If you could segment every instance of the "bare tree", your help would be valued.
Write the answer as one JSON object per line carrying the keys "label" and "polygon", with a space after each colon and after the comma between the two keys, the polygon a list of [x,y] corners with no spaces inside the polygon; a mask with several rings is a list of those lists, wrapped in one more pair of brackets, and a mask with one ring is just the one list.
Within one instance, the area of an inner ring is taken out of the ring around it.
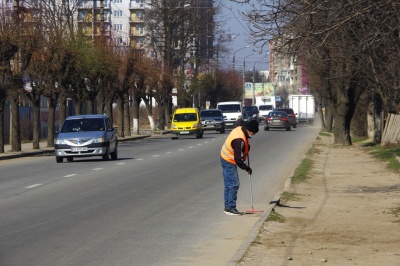
{"label": "bare tree", "polygon": [[[246,14],[255,42],[267,46],[272,40],[277,47],[278,52],[300,59],[304,58],[309,72],[313,72],[323,81],[310,86],[324,85],[319,91],[325,104],[334,117],[334,125],[335,143],[351,145],[350,130],[350,123],[359,99],[363,93],[370,87],[378,88],[381,83],[382,79],[377,79],[379,69],[387,71],[387,61],[378,61],[373,51],[380,51],[385,54],[394,54],[398,53],[398,44],[393,47],[393,41],[396,37],[391,38],[388,36],[398,36],[398,3],[392,0],[374,1],[369,0],[355,1],[335,1],[331,0],[315,1],[286,0],[288,1],[259,1],[260,5]],[[397,75],[396,70],[392,73]]]}

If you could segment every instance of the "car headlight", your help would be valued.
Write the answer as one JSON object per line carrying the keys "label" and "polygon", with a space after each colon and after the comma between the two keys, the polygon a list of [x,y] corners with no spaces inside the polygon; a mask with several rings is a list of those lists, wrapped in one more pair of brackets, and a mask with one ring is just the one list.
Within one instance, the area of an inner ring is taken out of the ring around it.
{"label": "car headlight", "polygon": [[93,139],[93,143],[104,143],[105,142],[105,138],[103,137],[99,137],[101,138],[97,138]]}
{"label": "car headlight", "polygon": [[177,128],[175,124],[172,124],[171,127],[172,129],[176,129]]}
{"label": "car headlight", "polygon": [[55,144],[59,145],[66,144],[65,140],[61,139],[56,139]]}
{"label": "car headlight", "polygon": [[194,128],[198,128],[198,123],[195,123],[195,125],[194,123],[192,127]]}

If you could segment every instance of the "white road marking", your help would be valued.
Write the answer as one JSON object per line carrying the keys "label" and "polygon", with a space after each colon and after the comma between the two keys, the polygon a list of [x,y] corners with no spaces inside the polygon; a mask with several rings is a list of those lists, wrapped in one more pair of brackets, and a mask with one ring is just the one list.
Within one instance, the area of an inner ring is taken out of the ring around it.
{"label": "white road marking", "polygon": [[33,188],[43,185],[41,184],[35,184],[30,186],[24,187],[27,189]]}
{"label": "white road marking", "polygon": [[63,176],[65,177],[70,177],[78,175],[76,174],[70,174],[68,175]]}
{"label": "white road marking", "polygon": [[173,153],[169,151],[165,153],[168,153],[166,154]]}
{"label": "white road marking", "polygon": [[158,157],[160,155],[154,155],[151,157]]}
{"label": "white road marking", "polygon": [[96,171],[104,169],[105,168],[95,168],[91,170]]}
{"label": "white road marking", "polygon": [[117,165],[122,165],[127,163],[124,162],[119,162],[121,163],[117,163]]}
{"label": "white road marking", "polygon": [[139,158],[134,160],[140,160],[138,161],[143,160],[143,158]]}
{"label": "white road marking", "polygon": [[184,151],[184,149],[179,149],[179,151]]}
{"label": "white road marking", "polygon": [[188,148],[191,149],[189,148],[193,148],[193,146],[189,146]]}

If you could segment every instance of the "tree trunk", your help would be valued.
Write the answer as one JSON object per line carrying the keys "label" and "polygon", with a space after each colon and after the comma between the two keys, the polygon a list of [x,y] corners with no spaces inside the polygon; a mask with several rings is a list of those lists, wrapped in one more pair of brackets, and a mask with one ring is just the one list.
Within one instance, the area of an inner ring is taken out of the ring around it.
{"label": "tree trunk", "polygon": [[374,97],[374,118],[375,130],[373,138],[373,142],[376,143],[381,143],[382,131],[384,124],[383,126],[382,115],[383,103],[381,98],[379,94],[375,92]]}
{"label": "tree trunk", "polygon": [[352,145],[350,130],[351,119],[352,119],[354,113],[355,107],[354,103],[350,101],[351,97],[349,97],[345,94],[340,94],[342,95],[338,95],[338,102],[336,106],[336,110],[334,118],[334,143],[344,145]]}
{"label": "tree trunk", "polygon": [[165,129],[166,125],[165,114],[165,106],[163,101],[158,99],[157,100],[158,107],[157,112],[158,110],[159,123],[160,129]]}
{"label": "tree trunk", "polygon": [[124,136],[131,136],[130,118],[129,102],[129,98],[127,94],[124,94],[124,111],[123,115],[124,131]]}
{"label": "tree trunk", "polygon": [[[132,124],[133,130],[133,134],[139,134],[139,124],[140,120],[139,115],[139,111],[141,99],[140,97],[135,97],[135,95],[134,94],[133,111],[133,126]],[[148,101],[146,104],[146,100],[144,100],[147,109],[147,107]]]}
{"label": "tree trunk", "polygon": [[118,128],[117,132],[118,137],[124,137],[124,131],[123,126],[124,128],[123,119],[124,107],[123,100],[124,102],[122,94],[118,96],[117,103],[117,119],[116,123]]}
{"label": "tree trunk", "polygon": [[4,133],[4,129],[5,125],[4,120],[4,112],[5,104],[5,100],[2,96],[2,98],[0,98],[0,153],[4,153],[4,146],[5,142]]}
{"label": "tree trunk", "polygon": [[325,105],[325,130],[329,132],[332,132],[333,130],[334,118],[333,113],[333,105],[328,103],[328,104]]}
{"label": "tree trunk", "polygon": [[21,143],[20,130],[19,111],[18,94],[17,92],[13,92],[13,96],[15,96],[10,99],[11,115],[12,122],[11,146],[11,151],[21,151]]}
{"label": "tree trunk", "polygon": [[57,96],[53,96],[49,98],[48,99],[49,106],[48,109],[48,132],[47,143],[47,147],[54,147],[54,133],[55,115],[57,99]]}
{"label": "tree trunk", "polygon": [[86,114],[93,114],[94,112],[94,103],[93,99],[90,99],[86,101]]}
{"label": "tree trunk", "polygon": [[104,110],[105,114],[109,117],[112,123],[113,123],[113,97],[107,97],[105,100],[105,105]]}
{"label": "tree trunk", "polygon": [[39,100],[34,99],[36,100],[33,103],[33,110],[34,114],[33,119],[33,149],[40,149],[40,144],[39,146],[41,132],[40,123],[40,98],[39,96]]}
{"label": "tree trunk", "polygon": [[80,115],[82,112],[82,102],[81,100],[77,100],[73,102],[74,106],[75,115]]}
{"label": "tree trunk", "polygon": [[[59,98],[59,117],[58,121],[59,129],[57,130],[60,130],[60,126],[61,128],[63,122],[67,116],[67,103],[66,105],[67,99],[66,94],[63,92],[61,92]],[[64,87],[62,91],[65,91],[65,89]]]}

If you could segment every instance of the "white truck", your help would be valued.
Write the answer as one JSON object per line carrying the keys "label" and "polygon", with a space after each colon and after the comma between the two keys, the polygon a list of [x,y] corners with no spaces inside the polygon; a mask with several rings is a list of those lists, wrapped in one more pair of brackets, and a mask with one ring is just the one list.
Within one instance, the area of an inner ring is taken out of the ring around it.
{"label": "white truck", "polygon": [[226,128],[232,128],[237,126],[237,120],[239,116],[242,116],[242,105],[240,101],[229,101],[225,102],[219,102],[217,105],[217,109],[220,109],[222,112],[224,117],[225,127]]}
{"label": "white truck", "polygon": [[292,108],[297,115],[297,119],[299,123],[302,123],[313,124],[315,116],[315,99],[313,95],[289,95],[289,108]]}
{"label": "white truck", "polygon": [[259,112],[259,118],[260,122],[264,120],[268,115],[270,112],[276,109],[276,97],[274,96],[257,96],[255,99],[255,104],[258,108]]}

